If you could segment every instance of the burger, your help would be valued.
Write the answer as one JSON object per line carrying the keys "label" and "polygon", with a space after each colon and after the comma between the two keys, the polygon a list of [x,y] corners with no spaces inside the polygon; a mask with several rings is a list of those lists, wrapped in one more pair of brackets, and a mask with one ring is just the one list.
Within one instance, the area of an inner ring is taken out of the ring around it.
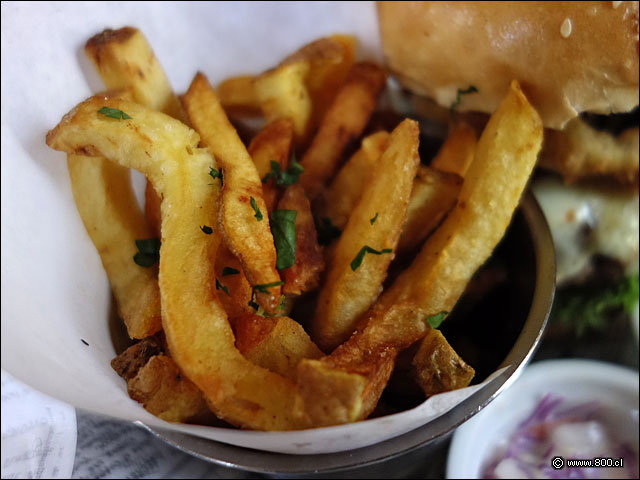
{"label": "burger", "polygon": [[396,80],[410,95],[412,108],[419,117],[435,123],[466,122],[478,126],[495,110],[512,80],[518,80],[529,100],[539,113],[545,125],[545,139],[531,187],[546,215],[555,243],[559,294],[554,306],[554,315],[573,325],[577,333],[605,324],[610,313],[637,309],[638,291],[638,196],[639,10],[637,1],[567,2],[439,2],[377,2],[377,10],[385,62]]}

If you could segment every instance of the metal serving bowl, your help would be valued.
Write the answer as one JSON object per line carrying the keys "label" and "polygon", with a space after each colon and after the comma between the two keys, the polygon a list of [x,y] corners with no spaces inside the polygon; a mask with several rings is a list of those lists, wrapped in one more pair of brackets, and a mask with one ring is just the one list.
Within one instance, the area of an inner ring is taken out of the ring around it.
{"label": "metal serving bowl", "polygon": [[476,381],[481,382],[491,373],[502,367],[508,367],[499,377],[448,412],[429,423],[405,434],[368,447],[338,453],[311,455],[291,455],[247,449],[185,434],[153,428],[138,423],[160,438],[179,449],[202,459],[224,466],[253,472],[288,476],[320,473],[325,474],[349,471],[353,474],[376,466],[376,472],[387,477],[396,477],[401,469],[418,456],[424,461],[428,457],[442,452],[442,446],[456,428],[484,408],[517,378],[536,350],[542,336],[550,310],[555,290],[555,260],[552,240],[547,223],[533,195],[528,191],[524,196],[505,237],[481,271],[502,271],[503,275],[478,297],[477,292],[466,292],[443,326],[443,333],[462,357],[476,369]]}

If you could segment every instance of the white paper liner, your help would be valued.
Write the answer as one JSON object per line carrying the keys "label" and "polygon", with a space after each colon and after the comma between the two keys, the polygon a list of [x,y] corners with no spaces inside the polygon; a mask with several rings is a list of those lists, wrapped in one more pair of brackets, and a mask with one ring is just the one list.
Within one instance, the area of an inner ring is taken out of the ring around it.
{"label": "white paper liner", "polygon": [[148,425],[177,430],[241,446],[287,453],[324,453],[366,446],[412,430],[442,414],[478,388],[474,387],[435,397],[414,410],[355,424],[301,432],[265,433],[168,424],[149,414],[127,396],[125,384],[108,365],[115,354],[106,319],[110,308],[110,291],[100,260],[84,229],[73,202],[64,155],[45,146],[45,135],[72,107],[103,87],[82,53],[85,40],[107,27],[136,26],[145,33],[177,92],[184,92],[196,71],[202,70],[214,85],[230,75],[261,72],[307,42],[332,33],[349,33],[358,36],[365,58],[381,59],[374,2],[160,3],[148,2],[62,3],[4,3],[2,9],[2,173],[1,177],[2,273],[2,366],[12,375],[44,393],[84,409],[127,420],[140,420]]}

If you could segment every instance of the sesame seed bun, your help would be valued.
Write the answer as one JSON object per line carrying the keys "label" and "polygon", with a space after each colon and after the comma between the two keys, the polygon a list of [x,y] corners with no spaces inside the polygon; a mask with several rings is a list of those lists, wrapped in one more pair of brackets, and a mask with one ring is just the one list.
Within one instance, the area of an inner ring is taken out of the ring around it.
{"label": "sesame seed bun", "polygon": [[[610,2],[457,2],[378,2],[378,15],[384,53],[388,66],[403,86],[448,108],[455,104],[458,111],[478,111],[490,113],[495,110],[513,78],[518,80],[529,100],[538,111],[546,127],[560,129],[570,120],[585,111],[604,114],[629,111],[638,105],[639,66],[638,33],[638,1]],[[459,95],[458,91],[468,90],[472,85],[478,92]]]}

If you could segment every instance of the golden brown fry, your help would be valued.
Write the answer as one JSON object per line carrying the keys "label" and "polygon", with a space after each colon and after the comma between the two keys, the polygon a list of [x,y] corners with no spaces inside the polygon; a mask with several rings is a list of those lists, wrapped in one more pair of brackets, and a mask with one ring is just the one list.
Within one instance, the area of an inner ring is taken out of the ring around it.
{"label": "golden brown fry", "polygon": [[280,271],[281,278],[285,283],[282,290],[285,295],[300,295],[305,292],[311,291],[317,288],[320,282],[320,278],[325,266],[322,248],[318,245],[317,234],[311,209],[310,203],[301,185],[296,184],[288,187],[278,205],[279,210],[293,210],[297,212],[295,222],[296,234],[295,265]]}
{"label": "golden brown fry", "polygon": [[[355,421],[370,413],[371,398],[378,398],[393,366],[393,361],[398,351],[407,347],[425,335],[429,328],[426,318],[444,311],[450,311],[475,271],[488,257],[504,233],[532,171],[542,140],[542,122],[521,91],[517,82],[513,82],[507,95],[491,118],[480,139],[474,161],[467,172],[457,205],[445,221],[427,241],[416,259],[362,318],[356,333],[329,356],[319,360],[301,360],[298,369],[298,385],[313,423]],[[335,397],[341,388],[348,388],[351,394],[340,399]],[[371,365],[380,365],[385,368],[370,370]],[[328,414],[326,405],[333,405]]]}
{"label": "golden brown fry", "polygon": [[[66,152],[99,155],[127,167],[139,170],[149,178],[163,198],[162,246],[160,256],[160,285],[162,297],[163,326],[172,357],[183,373],[201,389],[214,413],[233,424],[263,430],[279,430],[301,428],[309,424],[300,408],[301,403],[293,382],[249,362],[234,346],[234,336],[218,298],[211,295],[214,274],[210,256],[216,251],[221,239],[216,229],[208,236],[199,228],[216,220],[217,189],[208,173],[210,167],[217,167],[214,159],[206,149],[198,148],[199,137],[193,130],[163,114],[149,110],[135,103],[100,96],[90,98],[73,109],[47,136],[47,144],[52,148]],[[96,112],[104,106],[121,110],[132,117],[126,120],[110,119]]]}
{"label": "golden brown fry", "polygon": [[85,53],[94,65],[107,89],[112,90],[124,88],[131,88],[135,101],[150,108],[163,112],[182,121],[185,119],[180,103],[172,90],[167,77],[144,35],[137,29],[130,27],[125,27],[118,30],[107,29],[91,38],[85,45]]}
{"label": "golden brown fry", "polygon": [[588,125],[581,118],[576,118],[568,123],[563,131],[545,130],[545,144],[540,156],[539,166],[555,171],[561,174],[567,183],[571,183],[582,178],[605,176],[615,177],[621,184],[637,185],[639,172],[639,131],[638,127],[628,129],[616,137],[607,132],[598,131]]}
{"label": "golden brown fry", "polygon": [[209,408],[202,393],[195,384],[182,374],[173,360],[165,355],[158,355],[151,358],[127,384],[127,390],[131,398],[143,404],[144,408],[154,415],[164,420],[172,422],[202,424],[206,425],[216,423],[216,418]]}
{"label": "golden brown fry", "polygon": [[129,170],[98,157],[87,157],[83,155],[69,154],[67,162],[72,190],[78,211],[88,233],[100,256],[115,298],[119,315],[123,320],[130,338],[144,338],[161,330],[160,295],[157,279],[157,266],[141,267],[134,262],[133,257],[138,251],[135,241],[155,237],[153,231],[148,227],[143,214],[138,206],[131,186]]}
{"label": "golden brown fry", "polygon": [[244,313],[253,311],[249,305],[252,294],[251,286],[248,281],[243,271],[241,263],[229,249],[226,245],[222,244],[218,249],[214,258],[216,279],[215,286],[216,294],[220,300],[227,314],[231,317],[239,316]]}
{"label": "golden brown fry", "polygon": [[356,139],[363,131],[385,84],[386,76],[383,70],[379,66],[369,63],[364,62],[356,64],[351,68],[343,85],[323,118],[318,131],[300,163],[305,170],[299,179],[312,202],[322,190],[326,182],[330,180],[339,164],[344,151],[348,144]]}
{"label": "golden brown fry", "polygon": [[[178,99],[172,90],[168,79],[144,35],[137,28],[125,27],[117,30],[107,29],[89,39],[85,46],[85,53],[96,69],[107,89],[114,90],[125,88],[130,90],[135,101],[150,108],[163,112],[185,123],[186,118]],[[145,214],[153,229],[159,231],[160,207],[161,200],[148,182],[145,193]]]}
{"label": "golden brown fry", "polygon": [[449,135],[431,163],[431,167],[436,168],[441,171],[453,173],[463,177],[473,160],[477,143],[475,130],[470,126],[462,121],[454,124],[450,127]]}
{"label": "golden brown fry", "polygon": [[309,72],[310,66],[308,60],[299,60],[278,67],[263,73],[255,79],[254,84],[255,93],[258,99],[267,122],[288,117],[293,123],[296,143],[303,141],[307,133],[312,110],[312,102],[305,81]]}
{"label": "golden brown fry", "polygon": [[[248,151],[256,167],[260,179],[263,180],[272,170],[271,161],[277,162],[280,166],[281,171],[286,171],[288,167],[290,151],[293,137],[293,126],[291,120],[287,118],[283,118],[272,122],[266,125],[252,140],[248,148]],[[269,213],[274,209],[279,199],[280,193],[274,181],[273,174],[262,185],[264,199]]]}
{"label": "golden brown fry", "polygon": [[280,277],[275,267],[276,261],[276,253],[273,238],[270,230],[268,214],[262,191],[262,184],[254,163],[220,105],[214,92],[203,74],[197,73],[183,99],[184,107],[191,123],[200,135],[202,144],[206,146],[215,157],[222,169],[224,186],[222,191],[218,224],[225,237],[225,243],[242,264],[244,272],[251,285],[274,285],[267,289],[268,293],[257,293],[257,301],[268,313],[275,313],[280,303],[281,288],[279,284]]}
{"label": "golden brown fry", "polygon": [[233,77],[229,78],[219,84],[216,90],[220,103],[227,113],[231,115],[256,116],[261,114],[261,106],[253,85],[255,77],[250,75]]}
{"label": "golden brown fry", "polygon": [[[339,239],[328,270],[326,281],[319,294],[312,329],[312,337],[324,351],[330,351],[346,340],[354,330],[358,317],[367,310],[379,295],[403,225],[415,175],[420,161],[418,153],[419,128],[416,122],[406,119],[390,135],[388,145],[373,172]],[[367,252],[366,256],[362,251],[366,246],[379,253]],[[365,255],[355,267],[354,263],[359,255]]]}
{"label": "golden brown fry", "polygon": [[319,39],[306,45],[282,61],[281,65],[303,60],[309,61],[310,71],[306,78],[306,84],[313,106],[308,128],[309,133],[314,132],[338,92],[355,60],[356,39],[352,36],[346,35],[334,35]]}
{"label": "golden brown fry", "polygon": [[253,363],[295,381],[296,375],[296,368],[301,359],[306,358],[312,359],[321,357],[322,353],[309,337],[300,324],[287,317],[265,317],[250,313],[248,313],[230,320],[236,339],[236,346],[241,353]]}
{"label": "golden brown fry", "polygon": [[420,345],[412,361],[415,378],[427,397],[437,394],[467,387],[475,375],[475,371],[456,353],[439,330],[431,328],[420,342]]}
{"label": "golden brown fry", "polygon": [[321,218],[329,218],[334,226],[340,229],[344,228],[368,181],[374,168],[387,146],[389,136],[388,132],[381,131],[365,137],[362,141],[360,149],[350,158],[340,170],[331,184],[323,194],[320,211]]}
{"label": "golden brown fry", "polygon": [[398,245],[398,251],[406,251],[419,246],[438,225],[446,215],[455,205],[462,183],[462,178],[455,174],[445,172],[429,167],[421,166],[414,181],[413,189],[407,212],[407,216]]}
{"label": "golden brown fry", "polygon": [[201,392],[194,384],[181,374],[178,368],[171,358],[166,355],[167,347],[162,333],[144,339],[133,345],[113,359],[111,363],[112,368],[127,382],[127,389],[131,398],[143,404],[144,408],[158,417],[168,421],[187,423],[211,424],[215,422],[215,417],[209,409]]}
{"label": "golden brown fry", "polygon": [[152,336],[147,337],[130,346],[111,361],[111,366],[116,372],[120,376],[126,381],[128,381],[136,376],[142,367],[148,362],[151,357],[158,355],[165,354],[167,350],[166,341],[162,332],[159,332]]}

